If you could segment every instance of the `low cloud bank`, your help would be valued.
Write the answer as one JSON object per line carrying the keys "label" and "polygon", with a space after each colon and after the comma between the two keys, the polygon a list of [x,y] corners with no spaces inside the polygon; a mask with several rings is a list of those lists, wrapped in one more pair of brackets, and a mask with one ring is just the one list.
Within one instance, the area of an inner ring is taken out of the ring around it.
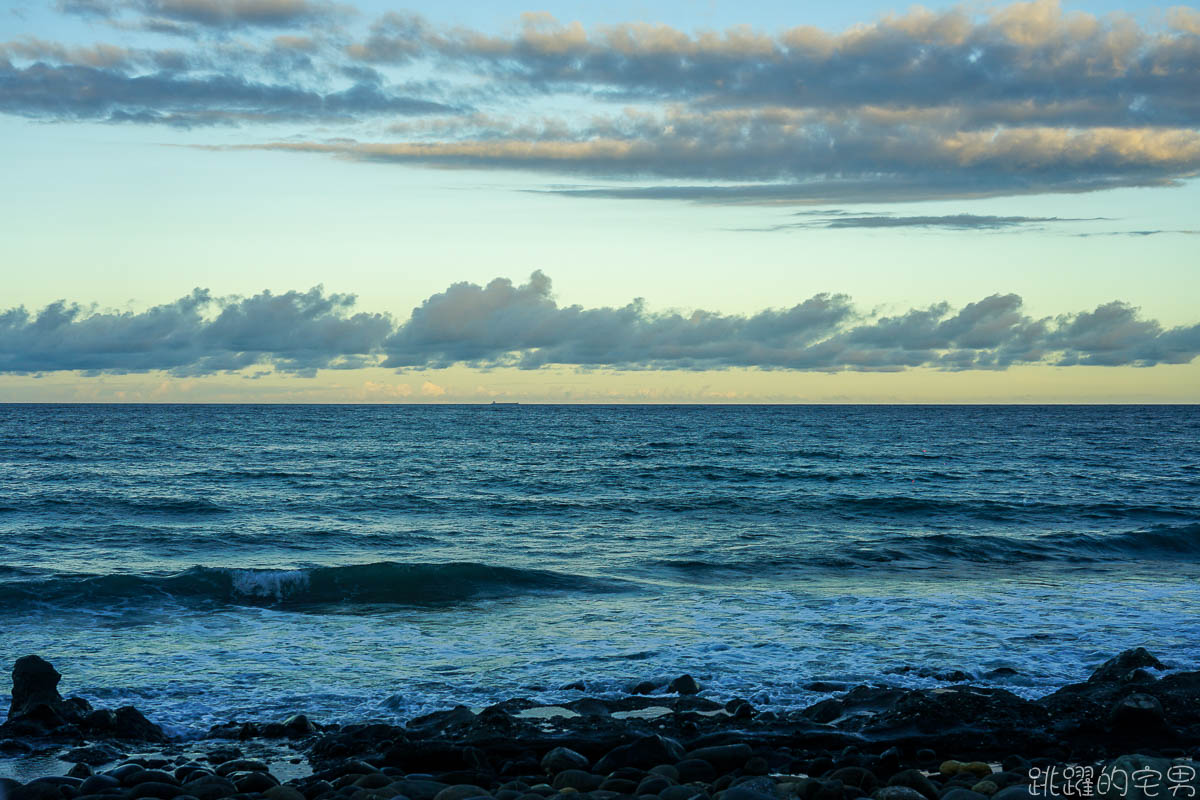
{"label": "low cloud bank", "polygon": [[640,299],[621,307],[562,306],[554,298],[550,279],[538,270],[522,285],[500,277],[485,286],[459,282],[428,298],[403,323],[386,314],[356,312],[353,295],[327,294],[320,286],[305,292],[219,298],[200,288],[181,299],[140,312],[101,311],[60,300],[33,314],[22,307],[0,312],[0,372],[23,374],[78,371],[86,375],[160,371],[183,377],[264,368],[310,377],[320,370],[379,366],[401,370],[443,368],[456,364],[533,369],[553,365],[630,370],[717,370],[738,367],[819,371],[897,371],[920,366],[945,370],[1002,369],[1019,364],[1130,366],[1189,363],[1200,353],[1200,324],[1167,329],[1125,302],[1113,301],[1091,310],[1038,318],[1025,314],[1020,296],[995,294],[956,310],[943,301],[894,315],[858,311],[846,295],[818,294],[792,306],[743,315],[698,310],[687,313],[649,310]]}

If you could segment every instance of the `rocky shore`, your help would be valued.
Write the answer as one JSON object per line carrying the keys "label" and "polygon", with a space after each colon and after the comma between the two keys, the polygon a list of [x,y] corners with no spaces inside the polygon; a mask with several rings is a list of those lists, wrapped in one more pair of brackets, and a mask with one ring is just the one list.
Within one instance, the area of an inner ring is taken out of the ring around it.
{"label": "rocky shore", "polygon": [[0,728],[0,761],[21,766],[18,778],[0,778],[0,800],[474,800],[857,800],[1017,800],[1029,796],[1200,799],[1200,671],[1171,671],[1141,647],[1108,660],[1088,679],[1036,700],[965,682],[917,691],[872,685],[813,687],[833,696],[796,713],[776,714],[735,698],[722,703],[700,696],[701,686],[686,674],[665,685],[648,683],[621,699],[584,698],[552,708],[517,698],[479,710],[458,707],[397,724],[322,725],[300,714],[270,723],[227,723],[198,740],[176,741],[134,707],[96,709],[82,699],[61,697],[58,671],[36,655],[15,662],[10,713]]}

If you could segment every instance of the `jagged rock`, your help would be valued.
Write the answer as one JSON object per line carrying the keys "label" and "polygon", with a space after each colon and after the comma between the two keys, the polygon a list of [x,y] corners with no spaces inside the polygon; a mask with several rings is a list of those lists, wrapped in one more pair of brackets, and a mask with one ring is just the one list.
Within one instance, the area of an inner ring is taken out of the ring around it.
{"label": "jagged rock", "polygon": [[1143,647],[1138,647],[1121,653],[1105,662],[1089,677],[1088,682],[1093,683],[1114,681],[1119,683],[1133,678],[1137,670],[1152,668],[1162,670],[1166,667]]}
{"label": "jagged rock", "polygon": [[697,681],[689,674],[684,674],[671,681],[668,687],[668,691],[684,695],[691,695],[699,693],[701,688]]}

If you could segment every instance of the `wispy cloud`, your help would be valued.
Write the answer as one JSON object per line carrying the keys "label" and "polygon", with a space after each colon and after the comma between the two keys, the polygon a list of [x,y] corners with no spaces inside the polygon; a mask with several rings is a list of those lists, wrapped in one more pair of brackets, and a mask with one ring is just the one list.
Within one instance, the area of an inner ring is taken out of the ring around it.
{"label": "wispy cloud", "polygon": [[[1038,318],[1025,314],[1020,296],[996,294],[956,310],[943,301],[897,314],[862,313],[845,295],[819,294],[790,306],[741,315],[707,311],[652,311],[639,299],[621,307],[562,306],[554,299],[550,278],[536,271],[524,285],[499,277],[485,286],[459,282],[428,298],[401,324],[389,315],[355,312],[353,296],[311,291],[217,299],[204,290],[140,313],[98,311],[61,301],[33,314],[20,307],[0,313],[0,372],[35,374],[75,369],[86,374],[158,371],[190,376],[265,367],[308,376],[319,370],[380,366],[401,370],[443,368],[455,365],[533,369],[554,365],[625,370],[717,370],[737,367],[817,371],[895,371],[924,366],[944,370],[1001,370],[1017,364],[1132,366],[1190,362],[1200,354],[1200,324],[1167,329],[1119,300],[1085,311]],[[427,383],[422,392],[436,393],[436,385]]]}
{"label": "wispy cloud", "polygon": [[993,231],[1043,227],[1051,224],[1096,221],[1070,218],[958,214],[934,216],[898,216],[886,214],[853,215],[843,211],[813,213],[800,213],[801,221],[784,223],[758,228],[743,228],[738,230],[767,232],[806,229],[897,229],[908,228],[965,231]]}

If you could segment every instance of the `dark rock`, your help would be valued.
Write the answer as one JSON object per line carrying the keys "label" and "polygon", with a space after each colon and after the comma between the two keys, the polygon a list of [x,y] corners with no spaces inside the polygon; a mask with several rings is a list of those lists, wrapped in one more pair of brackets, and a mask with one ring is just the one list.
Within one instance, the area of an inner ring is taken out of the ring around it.
{"label": "dark rock", "polygon": [[1017,676],[1020,673],[1015,669],[1010,667],[1002,666],[1003,667],[994,668],[983,673],[982,677],[986,679],[993,679]]}
{"label": "dark rock", "polygon": [[1113,706],[1109,717],[1110,725],[1121,728],[1123,733],[1134,736],[1163,731],[1167,727],[1163,707],[1157,698],[1148,694],[1134,693],[1124,697]]}
{"label": "dark rock", "polygon": [[61,760],[95,766],[106,764],[121,758],[123,754],[110,744],[98,744],[74,749],[59,756]]}
{"label": "dark rock", "polygon": [[67,772],[67,776],[83,779],[90,777],[93,773],[92,767],[84,763],[79,762],[74,764]]}
{"label": "dark rock", "polygon": [[887,782],[889,786],[902,786],[915,790],[929,800],[939,800],[940,792],[933,782],[920,771],[914,768],[893,774]]}
{"label": "dark rock", "polygon": [[668,691],[684,695],[691,695],[699,693],[701,688],[697,681],[689,674],[684,674],[671,681],[668,687]]}
{"label": "dark rock", "polygon": [[209,751],[206,756],[207,760],[212,764],[219,764],[243,757],[243,751],[237,747],[229,746],[231,747],[219,747]]}
{"label": "dark rock", "polygon": [[769,778],[761,777],[753,777],[738,782],[725,791],[722,800],[775,800],[779,795],[774,781]]}
{"label": "dark rock", "polygon": [[104,794],[116,789],[121,785],[118,779],[108,775],[98,774],[84,779],[79,788],[80,793],[84,795]]}
{"label": "dark rock", "polygon": [[851,786],[859,788],[865,793],[871,793],[878,786],[878,779],[871,771],[862,767],[851,766],[834,770],[828,778],[841,781],[844,786]]}
{"label": "dark rock", "polygon": [[599,774],[607,774],[621,767],[629,766],[646,769],[661,763],[673,763],[683,759],[684,751],[681,745],[675,740],[659,735],[642,736],[629,744],[619,746],[608,752],[594,767],[594,771]]}
{"label": "dark rock", "polygon": [[44,783],[33,782],[13,787],[8,793],[8,800],[62,800],[63,794],[60,786]]}
{"label": "dark rock", "polygon": [[1107,682],[1121,682],[1129,679],[1134,671],[1140,669],[1151,668],[1162,670],[1166,667],[1143,647],[1138,647],[1121,653],[1105,662],[1088,678],[1088,683]]}
{"label": "dark rock", "polygon": [[569,769],[587,770],[591,764],[587,757],[575,751],[565,747],[556,747],[546,753],[541,760],[540,765],[548,774],[554,774]]}
{"label": "dark rock", "polygon": [[232,780],[239,793],[261,793],[275,786],[279,786],[279,781],[267,772],[253,771],[242,773],[234,773],[228,777]]}
{"label": "dark rock", "polygon": [[638,783],[632,780],[617,778],[608,778],[598,787],[603,791],[612,791],[621,794],[633,795],[636,791]]}
{"label": "dark rock", "polygon": [[415,779],[410,778],[393,783],[393,787],[403,795],[414,800],[433,800],[439,792],[446,788],[445,784],[431,780]]}
{"label": "dark rock", "polygon": [[564,705],[565,707],[583,716],[609,716],[612,710],[603,701],[592,698],[583,698]]}
{"label": "dark rock", "polygon": [[604,778],[581,769],[567,769],[558,773],[554,778],[552,784],[553,788],[560,790],[564,788],[574,789],[580,792],[588,792],[599,788],[604,781]]}
{"label": "dark rock", "polygon": [[823,724],[832,722],[842,716],[845,710],[845,705],[841,699],[829,698],[805,708],[801,713],[810,720]]}
{"label": "dark rock", "polygon": [[660,775],[649,775],[638,784],[635,794],[640,795],[657,795],[664,790],[676,783]]}
{"label": "dark rock", "polygon": [[481,787],[472,785],[465,784],[463,785],[451,786],[442,790],[435,796],[434,800],[467,800],[478,797],[491,797],[490,793]]}
{"label": "dark rock", "polygon": [[716,770],[712,764],[706,760],[694,758],[690,756],[678,762],[675,766],[681,782],[685,783],[702,782],[707,783],[716,778]]}
{"label": "dark rock", "polygon": [[12,669],[12,694],[8,717],[10,721],[27,714],[39,706],[43,705],[55,709],[62,705],[63,700],[57,689],[62,676],[49,662],[36,655],[28,655],[17,659]]}
{"label": "dark rock", "polygon": [[132,706],[123,706],[115,710],[115,732],[118,737],[128,739],[143,741],[163,742],[167,741],[167,737],[161,728],[147,719],[142,713]]}
{"label": "dark rock", "polygon": [[640,695],[648,695],[655,694],[659,688],[663,686],[663,682],[651,680],[646,680],[635,685],[631,690],[631,694]]}
{"label": "dark rock", "polygon": [[178,785],[179,781],[171,774],[160,770],[153,770],[144,769],[131,773],[122,778],[121,782],[125,786],[129,787],[136,786],[142,783],[151,782],[156,782],[167,783],[173,785]]}
{"label": "dark rock", "polygon": [[234,759],[220,764],[216,769],[216,775],[225,777],[237,772],[269,772],[268,765],[263,761],[256,759]]}
{"label": "dark rock", "polygon": [[951,789],[941,796],[941,800],[987,800],[986,796],[967,788],[957,787]]}
{"label": "dark rock", "polygon": [[677,785],[668,787],[659,793],[660,800],[695,800],[698,798],[701,800],[708,800],[709,796],[707,792],[702,788],[694,785]]}
{"label": "dark rock", "polygon": [[282,725],[286,735],[291,736],[302,736],[317,732],[317,727],[303,714],[295,714],[283,721]]}
{"label": "dark rock", "polygon": [[889,785],[876,790],[870,795],[875,800],[925,800],[924,795],[912,788],[905,786]]}
{"label": "dark rock", "polygon": [[687,759],[699,759],[707,762],[713,766],[718,773],[727,772],[742,767],[753,754],[751,747],[743,743],[723,745],[699,748],[686,754]]}
{"label": "dark rock", "polygon": [[143,798],[152,798],[156,800],[170,800],[182,794],[183,790],[177,784],[152,781],[148,781],[134,785],[126,794],[127,797],[136,799]]}

